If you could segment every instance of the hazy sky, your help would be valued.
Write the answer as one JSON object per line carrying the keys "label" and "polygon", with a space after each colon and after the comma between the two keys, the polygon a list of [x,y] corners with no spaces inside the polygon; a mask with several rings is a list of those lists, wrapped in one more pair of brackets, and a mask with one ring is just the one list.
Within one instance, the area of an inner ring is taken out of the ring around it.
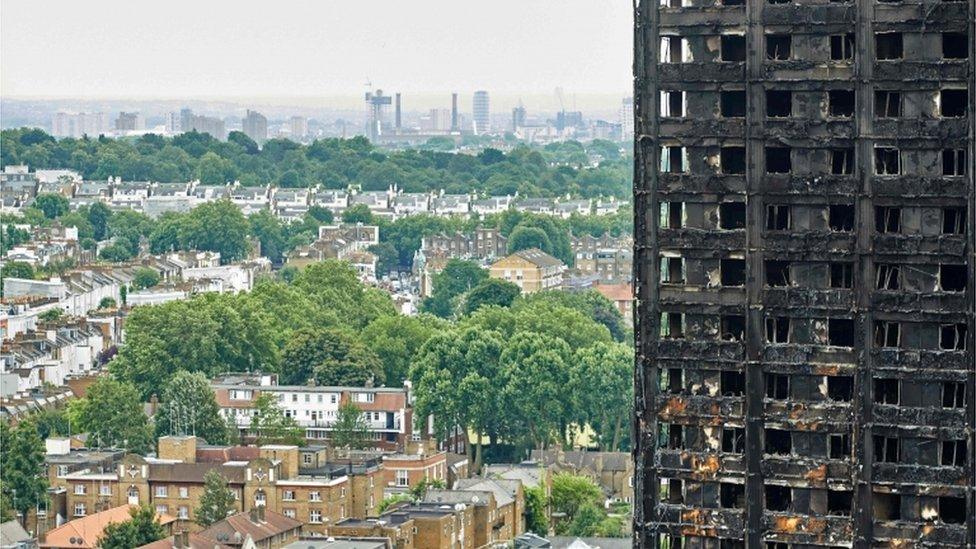
{"label": "hazy sky", "polygon": [[465,94],[484,88],[498,95],[551,94],[558,85],[567,94],[627,94],[631,86],[631,0],[272,0],[259,2],[215,0],[122,1],[118,0],[1,0],[0,15],[0,93],[6,97],[125,97],[129,98],[359,96],[369,78],[375,87],[417,94],[457,90]]}

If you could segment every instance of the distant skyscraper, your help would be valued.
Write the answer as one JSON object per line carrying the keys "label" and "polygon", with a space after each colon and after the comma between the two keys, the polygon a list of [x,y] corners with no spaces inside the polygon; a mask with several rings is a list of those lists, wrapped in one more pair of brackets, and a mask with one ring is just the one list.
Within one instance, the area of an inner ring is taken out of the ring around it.
{"label": "distant skyscraper", "polygon": [[210,117],[193,114],[191,109],[185,108],[180,111],[180,132],[184,132],[196,131],[200,133],[206,133],[219,140],[226,139],[226,126],[223,120],[215,117]]}
{"label": "distant skyscraper", "polygon": [[180,112],[180,128],[182,132],[190,132],[193,128],[193,118],[194,116],[192,110],[188,108],[183,108]]}
{"label": "distant skyscraper", "polygon": [[520,101],[518,106],[513,109],[512,114],[512,130],[514,131],[521,127],[525,127],[526,117],[526,110]]}
{"label": "distant skyscraper", "polygon": [[488,92],[483,90],[474,91],[473,102],[473,113],[474,129],[475,133],[481,135],[490,131],[490,120],[489,97]]}
{"label": "distant skyscraper", "polygon": [[141,130],[144,129],[144,125],[142,117],[139,112],[121,112],[115,121],[115,129],[120,132]]}
{"label": "distant skyscraper", "polygon": [[180,132],[182,127],[181,122],[180,113],[174,112],[170,112],[165,115],[165,121],[164,125],[166,133],[171,134],[175,134]]}
{"label": "distant skyscraper", "polygon": [[246,116],[242,120],[242,127],[243,133],[260,145],[264,143],[267,139],[268,133],[268,123],[266,117],[255,111],[247,110]]}
{"label": "distant skyscraper", "polygon": [[620,122],[624,140],[629,140],[633,138],[634,132],[634,108],[633,97],[627,97],[622,100],[620,111]]}
{"label": "distant skyscraper", "polygon": [[384,134],[388,124],[386,120],[386,107],[392,104],[392,98],[383,94],[382,90],[377,89],[375,92],[366,92],[365,99],[368,107],[367,136],[371,141],[376,141],[380,136]]}
{"label": "distant skyscraper", "polygon": [[52,119],[52,135],[59,137],[69,137],[80,138],[86,135],[94,137],[107,133],[110,129],[109,116],[105,113],[79,113],[57,112]]}
{"label": "distant skyscraper", "polygon": [[290,134],[293,140],[300,141],[306,137],[308,133],[308,119],[301,116],[292,116],[289,121],[290,130]]}
{"label": "distant skyscraper", "polygon": [[458,106],[458,93],[452,93],[451,121],[451,132],[458,132],[460,129],[460,124]]}

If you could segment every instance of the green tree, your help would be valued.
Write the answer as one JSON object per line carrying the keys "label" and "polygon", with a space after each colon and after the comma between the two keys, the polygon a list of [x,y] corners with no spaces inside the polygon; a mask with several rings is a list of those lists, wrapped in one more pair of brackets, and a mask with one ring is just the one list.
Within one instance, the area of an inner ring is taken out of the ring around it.
{"label": "green tree", "polygon": [[69,202],[67,198],[60,194],[54,193],[44,193],[37,195],[32,206],[42,211],[44,215],[47,219],[55,219],[68,213],[69,209]]}
{"label": "green tree", "polygon": [[490,305],[495,305],[503,307],[507,307],[511,305],[520,294],[521,290],[518,286],[510,282],[498,279],[489,278],[481,282],[468,293],[465,299],[464,314],[469,315],[473,313],[483,306]]}
{"label": "green tree", "polygon": [[420,501],[424,499],[428,491],[432,489],[443,489],[447,486],[443,479],[425,478],[420,481],[410,488],[410,494],[415,501]]}
{"label": "green tree", "polygon": [[155,511],[147,505],[130,508],[130,519],[126,521],[107,525],[97,542],[97,548],[102,549],[129,549],[155,542],[166,537],[166,531],[160,523]]}
{"label": "green tree", "polygon": [[115,299],[111,297],[104,297],[99,301],[98,309],[112,309],[117,307],[117,303]]}
{"label": "green tree", "polygon": [[377,355],[348,332],[337,329],[302,329],[292,335],[282,354],[282,382],[288,384],[303,384],[313,378],[318,385],[362,385],[370,379],[381,385],[384,379],[382,363]]}
{"label": "green tree", "polygon": [[202,438],[211,444],[225,444],[227,437],[227,425],[220,415],[220,409],[216,401],[214,393],[207,378],[200,372],[177,371],[169,380],[162,394],[162,403],[155,417],[156,436],[171,435],[194,435]]}
{"label": "green tree", "polygon": [[58,308],[52,308],[47,310],[46,310],[38,315],[38,320],[46,322],[55,321],[61,318],[65,312]]}
{"label": "green tree", "polygon": [[[121,210],[113,214],[108,221],[108,232],[111,237],[115,238],[115,242],[112,247],[103,250],[102,255],[110,261],[125,261],[139,253],[139,246],[142,238],[150,235],[154,225],[153,220],[144,214],[131,210]],[[109,253],[109,249],[116,246],[124,248],[127,254],[122,254],[120,250]]]}
{"label": "green tree", "polygon": [[33,266],[25,262],[13,261],[3,265],[0,271],[2,280],[8,278],[34,279],[35,273]]}
{"label": "green tree", "polygon": [[112,213],[108,206],[101,202],[95,202],[88,208],[88,218],[93,230],[93,238],[98,241],[104,240],[107,236],[109,223]]}
{"label": "green tree", "polygon": [[392,300],[387,292],[373,288],[368,288],[363,284],[354,268],[344,261],[329,260],[304,267],[292,285],[299,291],[320,311],[332,311],[336,318],[342,319],[342,325],[358,331],[378,317],[396,314]]}
{"label": "green tree", "polygon": [[9,428],[3,421],[3,450],[0,454],[0,485],[4,498],[11,508],[20,513],[25,519],[28,512],[46,500],[48,484],[44,463],[45,447],[40,435],[35,421],[29,419],[19,423],[15,428]]}
{"label": "green tree", "polygon": [[212,251],[220,253],[222,263],[229,263],[243,258],[247,255],[249,248],[248,240],[249,226],[240,209],[228,199],[200,204],[188,214],[185,234],[186,244],[193,249],[204,251]]}
{"label": "green tree", "polygon": [[286,246],[284,229],[279,219],[268,210],[263,210],[248,217],[251,232],[260,242],[262,255],[269,258],[272,262],[279,263],[282,261],[282,256]]}
{"label": "green tree", "polygon": [[135,272],[132,283],[135,288],[140,289],[150,288],[157,285],[162,280],[159,274],[156,270],[146,267],[140,267]]}
{"label": "green tree", "polygon": [[255,414],[252,418],[250,429],[253,432],[258,445],[275,444],[305,445],[304,431],[293,418],[285,416],[283,412],[278,405],[276,396],[268,392],[258,397],[255,403]]}
{"label": "green tree", "polygon": [[386,385],[393,387],[401,386],[408,375],[411,363],[424,343],[433,335],[446,328],[446,323],[438,318],[430,315],[422,314],[417,316],[394,315],[382,316],[372,322],[362,331],[361,340],[368,343],[369,348],[376,353],[382,362]]}
{"label": "green tree", "polygon": [[211,469],[204,476],[204,491],[195,510],[195,522],[203,527],[207,527],[214,523],[224,519],[236,511],[236,501],[233,493],[228,487],[228,480],[215,469]]}
{"label": "green tree", "polygon": [[308,208],[307,215],[318,223],[327,224],[334,222],[334,216],[333,212],[319,205],[314,205]]}
{"label": "green tree", "polygon": [[537,485],[538,486],[525,487],[524,491],[526,522],[526,529],[529,531],[541,536],[548,536],[548,522],[546,508],[548,504],[543,486]]}
{"label": "green tree", "polygon": [[366,448],[369,443],[369,425],[361,409],[352,402],[346,402],[339,407],[330,433],[331,445],[335,448],[356,450]]}
{"label": "green tree", "polygon": [[552,476],[551,497],[551,505],[554,512],[564,513],[571,520],[581,508],[587,505],[600,505],[602,497],[602,492],[595,482],[588,477],[566,473],[558,473]]}
{"label": "green tree", "polygon": [[369,225],[375,223],[374,216],[366,204],[356,204],[349,207],[342,212],[341,218],[344,223],[361,223]]}
{"label": "green tree", "polygon": [[571,396],[569,392],[569,361],[571,357],[570,348],[564,340],[536,333],[522,332],[516,334],[508,343],[501,356],[501,364],[504,387],[501,392],[511,427],[516,432],[522,433],[537,448],[546,448],[555,435],[565,436],[563,429],[568,422],[566,414]]}
{"label": "green tree", "polygon": [[547,234],[541,228],[519,226],[510,234],[508,242],[508,252],[513,253],[517,251],[535,248],[539,249],[549,254],[553,253],[553,246]]}
{"label": "green tree", "polygon": [[450,259],[446,264],[444,269],[434,277],[432,294],[421,303],[422,310],[443,318],[450,318],[458,310],[458,298],[476,286],[488,277],[488,272],[475,262],[456,259]]}
{"label": "green tree", "polygon": [[625,430],[631,415],[633,399],[633,373],[634,357],[632,347],[622,344],[601,342],[589,347],[577,350],[572,365],[571,382],[578,408],[577,421],[588,423],[596,433],[600,449],[606,451],[624,451],[622,444]]}
{"label": "green tree", "polygon": [[141,455],[152,450],[154,439],[151,425],[143,409],[142,400],[135,386],[106,377],[101,377],[88,388],[85,398],[74,400],[69,405],[69,414],[72,418],[72,423],[79,432],[89,432],[89,445],[94,447],[109,448],[122,448]]}

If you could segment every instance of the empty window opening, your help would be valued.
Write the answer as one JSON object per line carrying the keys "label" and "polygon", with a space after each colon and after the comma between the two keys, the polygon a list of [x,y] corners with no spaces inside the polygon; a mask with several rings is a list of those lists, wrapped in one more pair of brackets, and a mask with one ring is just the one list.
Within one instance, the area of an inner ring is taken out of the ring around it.
{"label": "empty window opening", "polygon": [[876,39],[876,58],[879,60],[888,60],[901,59],[903,56],[903,38],[901,33],[893,32],[895,33],[878,33],[875,35]]}
{"label": "empty window opening", "polygon": [[792,112],[792,92],[787,90],[766,90],[766,112],[767,116],[772,118],[787,117],[791,116]]}
{"label": "empty window opening", "polygon": [[852,497],[853,493],[851,491],[827,490],[827,507],[828,515],[843,516],[850,516],[852,508]]}
{"label": "empty window opening", "polygon": [[766,206],[766,230],[775,231],[789,230],[791,227],[790,205],[775,205],[771,204]]}
{"label": "empty window opening", "polygon": [[765,509],[772,511],[789,511],[792,504],[792,489],[786,486],[768,485],[764,485],[765,497]]}
{"label": "empty window opening", "polygon": [[765,260],[766,282],[767,286],[774,287],[783,287],[791,285],[790,266],[790,262],[777,260]]}
{"label": "empty window opening", "polygon": [[897,118],[902,116],[902,97],[900,92],[896,91],[875,91],[875,116],[881,118]]}
{"label": "empty window opening", "polygon": [[766,397],[775,400],[784,400],[789,398],[790,394],[790,378],[788,374],[773,374],[771,373],[766,375]]}
{"label": "empty window opening", "polygon": [[765,147],[766,165],[766,172],[772,174],[790,173],[791,167],[791,149],[787,147]]}
{"label": "empty window opening", "polygon": [[660,275],[662,284],[685,284],[685,265],[684,258],[680,257],[672,257],[666,256],[661,258],[661,268]]}
{"label": "empty window opening", "polygon": [[965,264],[940,264],[939,269],[939,286],[943,292],[960,292],[965,291],[967,284],[967,270]]}
{"label": "empty window opening", "polygon": [[855,222],[855,208],[853,204],[830,204],[828,210],[828,222],[829,226],[832,231],[845,232],[853,231]]}
{"label": "empty window opening", "polygon": [[745,0],[721,0],[721,5],[726,6],[740,6],[745,5]]}
{"label": "empty window opening", "polygon": [[681,449],[683,445],[683,427],[677,424],[661,423],[659,426],[659,446],[663,448],[672,449]]}
{"label": "empty window opening", "polygon": [[684,206],[683,202],[660,202],[660,218],[659,223],[662,228],[677,229],[683,228],[685,224]]}
{"label": "empty window opening", "polygon": [[838,61],[850,61],[854,59],[855,51],[855,35],[851,33],[839,35],[834,35],[830,37],[831,53],[831,60]]}
{"label": "empty window opening", "polygon": [[746,41],[744,35],[721,35],[721,60],[728,62],[744,62],[746,57]]}
{"label": "empty window opening", "polygon": [[828,114],[832,117],[849,118],[853,116],[855,107],[855,92],[852,90],[830,90],[828,93]]}
{"label": "empty window opening", "polygon": [[765,326],[766,338],[768,343],[777,344],[781,344],[788,343],[790,339],[790,317],[770,317],[766,319]]}
{"label": "empty window opening", "polygon": [[896,175],[900,174],[900,156],[898,148],[886,147],[877,147],[874,149],[875,161],[875,173],[878,175]]}
{"label": "empty window opening", "polygon": [[792,452],[792,440],[790,431],[778,429],[767,429],[765,431],[765,453],[772,455],[790,455]]}
{"label": "empty window opening", "polygon": [[967,112],[968,98],[968,91],[965,89],[944,89],[940,91],[938,100],[939,104],[939,111],[942,117],[965,117]]}
{"label": "empty window opening", "polygon": [[891,437],[880,435],[874,435],[874,455],[875,461],[879,462],[896,463],[900,461],[900,450],[899,439],[896,437]]}
{"label": "empty window opening", "polygon": [[721,318],[721,339],[728,341],[743,341],[745,333],[745,317],[742,315],[723,315]]}
{"label": "empty window opening", "polygon": [[942,153],[943,175],[950,176],[961,176],[966,175],[966,149],[944,149]]}
{"label": "empty window opening", "polygon": [[770,34],[766,36],[766,55],[768,60],[790,60],[792,52],[792,36],[788,34]]}
{"label": "empty window opening", "polygon": [[848,459],[852,452],[851,437],[850,433],[834,433],[829,435],[829,455],[830,459]]}
{"label": "empty window opening", "polygon": [[947,381],[942,383],[942,404],[944,408],[965,408],[965,393],[966,387],[965,382],[953,381]]}
{"label": "empty window opening", "polygon": [[683,481],[680,479],[662,479],[661,482],[664,493],[662,496],[662,500],[667,503],[674,504],[681,504],[684,502],[683,491]]}
{"label": "empty window opening", "polygon": [[853,376],[827,376],[827,395],[830,400],[842,402],[847,402],[852,400],[853,392]]}
{"label": "empty window opening", "polygon": [[853,347],[855,342],[855,338],[854,321],[850,319],[844,319],[830,318],[828,321],[828,344],[832,346]]}
{"label": "empty window opening", "polygon": [[944,32],[942,35],[942,57],[945,59],[964,59],[968,58],[968,34],[964,32]]}
{"label": "empty window opening", "polygon": [[745,376],[743,372],[726,370],[720,372],[720,388],[722,396],[743,396],[745,389]]}
{"label": "empty window opening", "polygon": [[688,157],[687,148],[680,146],[663,146],[661,149],[661,162],[660,169],[661,173],[685,173],[688,169]]}
{"label": "empty window opening", "polygon": [[[662,534],[660,537],[659,543],[657,549],[684,549],[684,537],[680,535]],[[666,499],[662,498],[662,501],[666,503]]]}
{"label": "empty window opening", "polygon": [[744,450],[745,434],[744,428],[728,427],[724,427],[722,433],[722,451],[727,453],[742,454]]}
{"label": "empty window opening", "polygon": [[729,118],[740,118],[745,116],[746,112],[746,94],[744,90],[731,90],[729,91],[722,91],[720,95],[720,112],[722,117]]}
{"label": "empty window opening", "polygon": [[744,508],[745,491],[744,485],[728,483],[720,483],[720,508]]}
{"label": "empty window opening", "polygon": [[843,149],[835,149],[831,150],[831,174],[836,175],[850,175],[854,173],[854,148],[845,148]]}
{"label": "empty window opening", "polygon": [[662,7],[678,8],[685,7],[690,7],[691,5],[689,0],[661,0],[660,5]]}
{"label": "empty window opening", "polygon": [[675,312],[663,312],[661,315],[661,338],[678,339],[684,337],[684,314]]}
{"label": "empty window opening", "polygon": [[720,160],[721,170],[723,174],[745,174],[746,161],[745,148],[738,146],[730,146],[720,148]]}
{"label": "empty window opening", "polygon": [[721,281],[721,286],[744,286],[746,277],[745,259],[722,259],[720,263]]}
{"label": "empty window opening", "polygon": [[953,324],[945,324],[940,326],[940,349],[944,350],[959,351],[966,350],[966,343],[967,325],[964,323],[957,323]]}
{"label": "empty window opening", "polygon": [[670,90],[660,92],[660,108],[662,117],[682,117],[686,116],[686,96],[684,91]]}
{"label": "empty window opening", "polygon": [[719,206],[719,228],[726,230],[733,230],[745,228],[746,222],[746,206],[744,202],[722,202]]}
{"label": "empty window opening", "polygon": [[939,508],[939,517],[943,522],[951,524],[965,524],[967,516],[966,505],[966,497],[959,497],[943,496],[938,498]]}
{"label": "empty window opening", "polygon": [[895,521],[901,519],[901,496],[897,494],[883,493],[874,492],[872,500],[874,519],[882,521]]}
{"label": "empty window opening", "polygon": [[677,394],[683,392],[683,376],[684,378],[683,369],[677,368],[670,368],[661,371],[659,377],[659,386],[662,390],[673,394]]}
{"label": "empty window opening", "polygon": [[829,286],[832,288],[853,288],[853,264],[848,262],[830,263],[830,281]]}
{"label": "empty window opening", "polygon": [[874,379],[874,402],[881,404],[899,405],[900,400],[900,379]]}
{"label": "empty window opening", "polygon": [[875,208],[875,224],[877,233],[900,233],[901,229],[902,209],[899,207],[879,206]]}
{"label": "empty window opening", "polygon": [[967,448],[965,440],[950,440],[942,442],[940,463],[944,466],[962,467],[966,465],[967,461]]}
{"label": "empty window opening", "polygon": [[[783,542],[776,542],[766,541],[764,547],[766,549],[792,549],[789,543]],[[840,1],[838,0],[830,0],[833,1]]]}
{"label": "empty window opening", "polygon": [[691,57],[689,44],[687,39],[677,36],[662,36],[660,43],[660,62],[665,64],[670,63],[684,63],[692,61]]}
{"label": "empty window opening", "polygon": [[900,266],[888,264],[878,264],[876,270],[876,289],[881,290],[898,290],[901,286],[901,271]]}
{"label": "empty window opening", "polygon": [[895,348],[899,347],[900,337],[900,323],[892,321],[875,321],[875,342],[876,346],[884,348]]}
{"label": "empty window opening", "polygon": [[943,223],[942,234],[954,234],[958,235],[965,234],[966,216],[966,207],[947,207],[942,209],[942,221]]}

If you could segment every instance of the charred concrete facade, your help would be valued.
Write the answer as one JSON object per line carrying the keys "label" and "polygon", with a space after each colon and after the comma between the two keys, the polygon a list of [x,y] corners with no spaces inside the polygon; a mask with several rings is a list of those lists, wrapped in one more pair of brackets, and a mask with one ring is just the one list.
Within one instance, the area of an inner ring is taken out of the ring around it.
{"label": "charred concrete facade", "polygon": [[635,546],[661,548],[972,547],[976,529],[974,446],[974,370],[974,197],[974,0],[646,0],[637,2],[635,17],[635,273],[637,282],[636,461]]}

